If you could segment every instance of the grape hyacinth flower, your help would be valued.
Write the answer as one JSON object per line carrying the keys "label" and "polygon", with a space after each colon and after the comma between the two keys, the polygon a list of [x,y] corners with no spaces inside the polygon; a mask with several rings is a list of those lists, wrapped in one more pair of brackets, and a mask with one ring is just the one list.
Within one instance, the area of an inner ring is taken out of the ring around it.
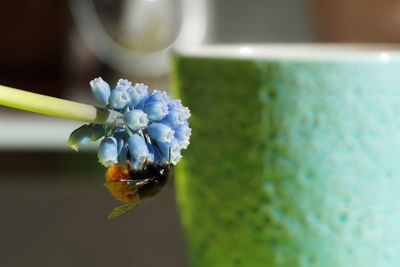
{"label": "grape hyacinth flower", "polygon": [[131,82],[130,82],[126,80],[120,79],[117,84],[115,88],[111,93],[109,100],[109,102],[112,108],[118,109],[122,109],[126,106],[131,102],[131,98],[129,93],[128,90],[132,87]]}
{"label": "grape hyacinth flower", "polygon": [[140,169],[145,162],[152,162],[159,165],[168,164],[177,164],[182,156],[180,152],[188,146],[191,133],[188,122],[190,115],[189,109],[183,106],[180,100],[170,98],[167,93],[155,90],[151,94],[146,85],[140,83],[132,84],[129,80],[120,79],[112,91],[109,85],[99,77],[89,83],[94,97],[105,108],[119,114],[115,117],[122,120],[122,125],[109,125],[91,124],[85,125],[73,131],[68,142],[69,146],[76,150],[103,137],[97,153],[99,162],[106,167],[117,165],[126,168],[128,158],[135,169]]}
{"label": "grape hyacinth flower", "polygon": [[142,84],[135,84],[134,86],[128,89],[127,90],[130,97],[131,101],[129,104],[130,106],[135,107],[144,101],[148,96],[148,90],[147,92],[148,87],[146,85]]}
{"label": "grape hyacinth flower", "polygon": [[126,112],[124,115],[124,121],[126,124],[130,129],[135,131],[136,130],[142,129],[147,126],[148,122],[148,119],[146,113],[145,113],[141,110],[140,110],[137,109]]}
{"label": "grape hyacinth flower", "polygon": [[97,155],[100,163],[101,163],[106,167],[110,167],[118,163],[118,155],[117,142],[115,138],[113,137],[107,137],[102,140],[102,141],[99,147]]}
{"label": "grape hyacinth flower", "polygon": [[107,104],[108,106],[108,100],[111,94],[110,87],[105,81],[103,81],[101,77],[100,77],[91,81],[90,84],[93,95],[96,100],[97,101],[101,104],[106,106]]}
{"label": "grape hyacinth flower", "polygon": [[174,130],[173,130],[169,127],[166,125],[162,123],[152,123],[148,128],[148,132],[150,136],[150,137],[159,142],[171,142],[174,136]]}
{"label": "grape hyacinth flower", "polygon": [[76,151],[92,142],[100,141],[97,153],[98,161],[104,166],[108,168],[104,185],[116,199],[126,203],[121,206],[117,207],[109,214],[108,219],[114,219],[124,214],[145,200],[153,198],[168,182],[172,166],[178,163],[182,157],[182,150],[188,148],[191,131],[188,122],[190,115],[189,109],[183,106],[180,100],[171,99],[166,92],[157,91],[149,92],[146,85],[139,83],[133,84],[129,81],[120,78],[112,91],[110,85],[99,77],[89,83],[94,98],[102,106],[99,107],[38,94],[0,85],[0,105],[67,119],[82,121],[88,123],[74,130],[70,135],[67,145]]}

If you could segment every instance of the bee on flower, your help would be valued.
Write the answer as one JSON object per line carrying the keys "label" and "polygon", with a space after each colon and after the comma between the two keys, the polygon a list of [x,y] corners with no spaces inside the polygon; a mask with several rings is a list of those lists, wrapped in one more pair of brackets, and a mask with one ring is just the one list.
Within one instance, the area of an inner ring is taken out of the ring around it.
{"label": "bee on flower", "polygon": [[139,83],[133,84],[129,80],[120,79],[112,91],[109,84],[100,77],[90,81],[92,93],[97,102],[105,108],[119,112],[118,118],[123,120],[122,126],[115,126],[92,124],[86,124],[73,131],[67,143],[71,148],[77,151],[89,143],[102,139],[97,152],[98,161],[103,165],[108,168],[105,185],[113,196],[126,204],[114,209],[108,217],[110,219],[121,216],[143,201],[152,197],[158,193],[167,182],[172,166],[177,164],[181,158],[181,150],[188,148],[191,131],[188,122],[190,115],[189,109],[183,106],[180,100],[171,99],[167,93],[155,90],[150,93],[146,85]]}

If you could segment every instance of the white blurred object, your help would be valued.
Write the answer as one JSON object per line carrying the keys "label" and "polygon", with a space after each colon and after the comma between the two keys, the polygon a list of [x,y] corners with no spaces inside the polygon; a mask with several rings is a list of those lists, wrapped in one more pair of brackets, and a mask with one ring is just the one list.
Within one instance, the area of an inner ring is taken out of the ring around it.
{"label": "white blurred object", "polygon": [[[17,112],[14,114],[0,112],[0,115],[3,127],[0,128],[0,150],[53,150],[60,150],[68,152],[75,152],[66,145],[70,134],[74,130],[84,124],[84,123],[76,121],[57,118],[34,114],[28,114],[25,112]],[[87,149],[92,151],[97,149],[98,144],[92,143],[86,147],[81,149]]]}
{"label": "white blurred object", "polygon": [[125,0],[121,29],[125,37],[122,39],[124,46],[111,38],[102,25],[92,0],[70,0],[72,14],[84,41],[95,54],[103,61],[117,70],[128,74],[140,76],[159,76],[167,74],[170,69],[169,55],[172,47],[191,46],[200,46],[204,41],[207,25],[207,0]]}

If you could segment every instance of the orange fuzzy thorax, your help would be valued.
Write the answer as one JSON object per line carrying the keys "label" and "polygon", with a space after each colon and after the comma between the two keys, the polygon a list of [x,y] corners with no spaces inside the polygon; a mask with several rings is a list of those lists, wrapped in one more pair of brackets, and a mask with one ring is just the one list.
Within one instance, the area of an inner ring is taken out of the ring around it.
{"label": "orange fuzzy thorax", "polygon": [[118,200],[125,202],[131,202],[135,200],[135,192],[130,184],[126,181],[131,179],[127,170],[122,167],[118,165],[114,165],[107,170],[106,177],[106,185],[112,195]]}
{"label": "orange fuzzy thorax", "polygon": [[121,166],[119,165],[115,165],[111,167],[110,167],[107,172],[106,175],[106,181],[115,181],[126,180],[130,179],[129,172]]}

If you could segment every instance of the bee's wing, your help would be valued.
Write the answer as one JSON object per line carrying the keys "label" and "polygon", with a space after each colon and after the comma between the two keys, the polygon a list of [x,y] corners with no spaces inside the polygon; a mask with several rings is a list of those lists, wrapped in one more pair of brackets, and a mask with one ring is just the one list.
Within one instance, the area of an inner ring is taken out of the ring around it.
{"label": "bee's wing", "polygon": [[[137,201],[125,204],[121,206],[117,207],[109,214],[108,219],[114,219],[123,215],[132,209],[139,204],[140,204],[141,200],[137,200]],[[133,193],[134,195],[139,189],[139,188],[149,183],[151,179],[144,179],[142,180],[130,180],[128,181],[132,183],[128,185],[130,186]],[[109,185],[106,182],[105,186],[109,189]]]}
{"label": "bee's wing", "polygon": [[[112,190],[111,185],[116,182],[129,182],[126,186],[131,188],[132,192],[135,193],[139,190],[139,188],[149,183],[151,179],[150,179],[146,178],[148,179],[138,180],[133,180],[129,179],[125,180],[115,180],[105,182],[104,185],[107,189]],[[126,188],[125,189],[126,191]]]}
{"label": "bee's wing", "polygon": [[122,206],[117,207],[108,215],[108,219],[114,219],[119,217],[123,215],[132,209],[140,203],[142,201],[136,201],[138,202],[134,202],[122,205]]}

